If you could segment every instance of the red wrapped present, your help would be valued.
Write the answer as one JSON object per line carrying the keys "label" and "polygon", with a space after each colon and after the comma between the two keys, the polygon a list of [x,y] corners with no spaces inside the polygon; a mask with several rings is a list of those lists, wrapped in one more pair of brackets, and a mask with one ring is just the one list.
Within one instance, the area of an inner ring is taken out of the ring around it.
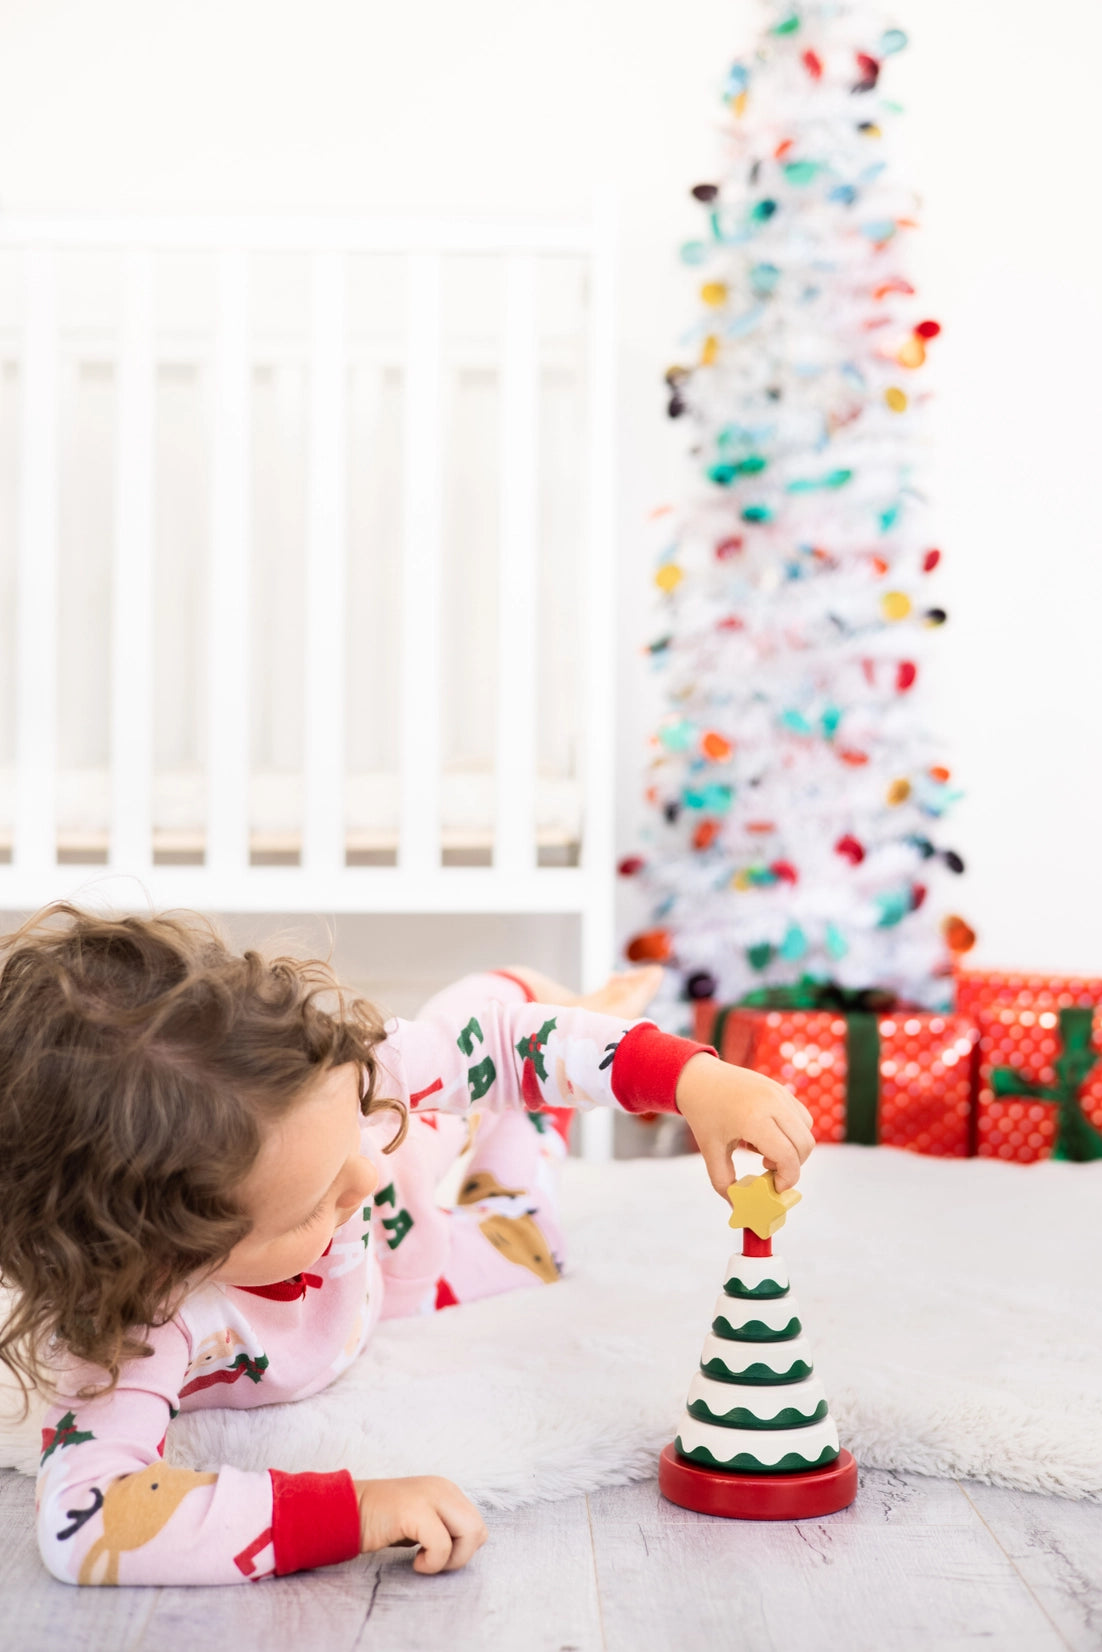
{"label": "red wrapped present", "polygon": [[816,1142],[855,1142],[895,1146],[935,1156],[969,1156],[973,1151],[973,1054],[978,1034],[970,1017],[902,1009],[884,1012],[734,1006],[722,1009],[712,1001],[696,1004],[695,1037],[715,1045],[723,1059],[767,1075],[792,1090],[811,1111]]}
{"label": "red wrapped present", "polygon": [[971,969],[957,974],[957,1008],[973,1017],[981,1031],[977,1102],[977,1143],[979,1155],[1028,1162],[1048,1157],[1077,1160],[1102,1159],[1102,979]]}

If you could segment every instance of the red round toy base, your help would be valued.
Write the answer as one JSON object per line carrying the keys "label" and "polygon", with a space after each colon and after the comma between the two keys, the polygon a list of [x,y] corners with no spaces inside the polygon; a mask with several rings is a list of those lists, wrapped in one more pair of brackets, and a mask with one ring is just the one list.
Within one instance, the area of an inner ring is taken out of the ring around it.
{"label": "red round toy base", "polygon": [[672,1442],[661,1453],[659,1467],[659,1490],[670,1501],[700,1513],[730,1518],[761,1520],[799,1519],[820,1516],[841,1510],[855,1501],[858,1479],[857,1463],[851,1453],[843,1448],[834,1462],[821,1468],[787,1474],[726,1473],[700,1466],[681,1457]]}

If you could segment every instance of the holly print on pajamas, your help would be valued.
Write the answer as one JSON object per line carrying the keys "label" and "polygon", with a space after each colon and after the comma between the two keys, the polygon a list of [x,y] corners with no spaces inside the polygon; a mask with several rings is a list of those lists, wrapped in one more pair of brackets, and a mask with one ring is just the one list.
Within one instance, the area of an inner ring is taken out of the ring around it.
{"label": "holly print on pajamas", "polygon": [[53,1452],[68,1445],[81,1444],[94,1438],[92,1431],[80,1431],[77,1427],[77,1418],[71,1409],[61,1417],[55,1427],[42,1429],[42,1452],[39,1466],[44,1465]]}
{"label": "holly print on pajamas", "polygon": [[476,1105],[492,1112],[567,1106],[585,1110],[606,1105],[624,1111],[636,1110],[622,1104],[612,1084],[613,1066],[626,1033],[652,1024],[626,1022],[574,1006],[561,1008],[531,1003],[490,1002],[474,1016],[452,1021],[443,1016],[410,1022],[396,1018],[387,1023],[388,1038],[380,1053],[380,1094],[404,1093],[411,1110],[465,1113]]}

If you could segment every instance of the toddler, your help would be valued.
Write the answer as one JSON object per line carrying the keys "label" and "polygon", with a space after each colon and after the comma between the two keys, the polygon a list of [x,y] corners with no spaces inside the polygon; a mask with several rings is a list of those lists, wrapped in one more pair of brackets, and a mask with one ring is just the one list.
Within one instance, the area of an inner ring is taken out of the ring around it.
{"label": "toddler", "polygon": [[[657,984],[657,971],[615,978],[602,993],[581,1001],[525,969],[469,977],[430,1000],[417,1020],[383,1020],[365,1001],[341,990],[326,964],[231,951],[210,925],[193,914],[108,918],[58,903],[0,943],[0,1277],[12,1296],[0,1356],[26,1387],[42,1385],[50,1396],[38,1490],[38,1537],[45,1564],[63,1582],[139,1584],[243,1582],[333,1563],[393,1544],[421,1545],[413,1566],[425,1574],[462,1567],[488,1536],[478,1511],[455,1484],[436,1476],[354,1481],[350,1473],[192,1472],[163,1462],[166,1428],[182,1408],[255,1406],[303,1399],[322,1390],[359,1355],[380,1318],[428,1313],[509,1289],[554,1283],[565,1265],[554,1187],[574,1108],[682,1112],[694,1134],[714,1189],[725,1198],[733,1148],[743,1142],[762,1153],[781,1190],[794,1184],[812,1143],[807,1110],[776,1083],[720,1062],[707,1047],[665,1034],[638,1016]],[[465,1149],[474,1149],[453,1210],[437,1206],[436,1184]]]}

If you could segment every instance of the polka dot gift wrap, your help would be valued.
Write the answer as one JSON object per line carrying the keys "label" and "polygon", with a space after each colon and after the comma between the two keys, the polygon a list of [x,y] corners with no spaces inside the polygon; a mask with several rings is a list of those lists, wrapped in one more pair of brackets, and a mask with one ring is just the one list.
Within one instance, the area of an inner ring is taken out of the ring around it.
{"label": "polka dot gift wrap", "polygon": [[975,1019],[980,1035],[977,1105],[977,1148],[980,1155],[1025,1163],[1052,1156],[1082,1160],[1102,1157],[1102,979],[974,969],[957,973],[957,1009]]}
{"label": "polka dot gift wrap", "polygon": [[962,1157],[973,1153],[973,1056],[977,1035],[974,1021],[967,1015],[898,1010],[880,1014],[818,1010],[733,1008],[723,1013],[713,1001],[695,1005],[695,1037],[718,1044],[722,1058],[757,1071],[789,1087],[810,1110],[817,1142],[854,1141],[898,1147],[930,1155]]}

